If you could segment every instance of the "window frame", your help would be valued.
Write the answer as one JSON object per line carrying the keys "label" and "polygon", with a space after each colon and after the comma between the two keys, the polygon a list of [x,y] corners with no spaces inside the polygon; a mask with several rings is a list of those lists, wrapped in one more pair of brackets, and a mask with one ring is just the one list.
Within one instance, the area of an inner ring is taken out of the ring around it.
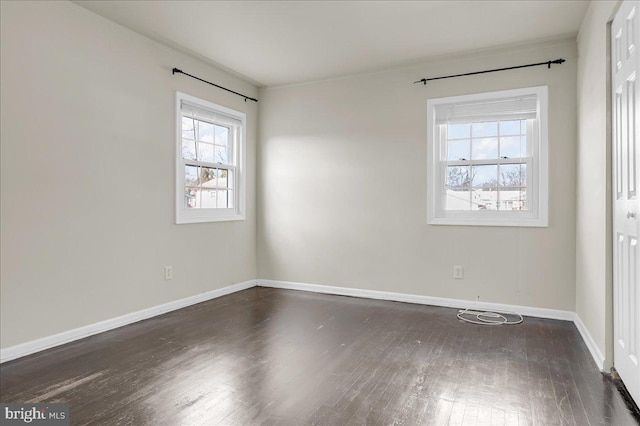
{"label": "window frame", "polygon": [[[176,91],[176,109],[175,114],[176,122],[175,163],[176,170],[175,201],[175,218],[176,224],[182,224],[245,220],[246,186],[245,172],[246,168],[246,114],[182,92]],[[224,116],[239,122],[237,126],[211,120],[206,121],[218,126],[230,128],[232,148],[232,155],[233,161],[229,164],[203,162],[199,160],[187,160],[183,158],[182,145],[182,121],[183,113],[182,109],[183,101],[192,107],[207,111],[215,115]],[[187,209],[185,205],[185,169],[187,165],[233,171],[234,181],[233,193],[234,199],[234,208],[209,208]]]}
{"label": "window frame", "polygon": [[[543,86],[532,87],[431,99],[427,99],[427,123],[428,165],[430,169],[428,174],[427,197],[428,202],[427,223],[431,225],[515,226],[520,227],[548,227],[548,86]],[[536,95],[537,118],[527,120],[527,156],[516,160],[502,159],[451,161],[442,157],[443,143],[447,142],[445,125],[436,124],[436,109],[437,105],[485,101],[531,95]],[[525,211],[485,210],[445,210],[446,195],[445,178],[446,166],[458,164],[471,165],[514,163],[527,163],[527,201],[531,208]]]}

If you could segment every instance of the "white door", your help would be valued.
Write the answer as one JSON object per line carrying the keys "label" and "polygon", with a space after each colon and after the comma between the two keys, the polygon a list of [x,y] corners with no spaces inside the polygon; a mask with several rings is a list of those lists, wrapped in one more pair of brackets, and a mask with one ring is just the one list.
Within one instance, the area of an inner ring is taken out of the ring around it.
{"label": "white door", "polygon": [[628,390],[636,402],[640,403],[640,370],[639,361],[640,353],[640,251],[639,242],[640,220],[640,203],[637,190],[640,159],[640,124],[638,104],[640,97],[640,41],[640,1],[624,0],[612,24],[611,32],[613,139],[613,227],[614,249],[614,365]]}

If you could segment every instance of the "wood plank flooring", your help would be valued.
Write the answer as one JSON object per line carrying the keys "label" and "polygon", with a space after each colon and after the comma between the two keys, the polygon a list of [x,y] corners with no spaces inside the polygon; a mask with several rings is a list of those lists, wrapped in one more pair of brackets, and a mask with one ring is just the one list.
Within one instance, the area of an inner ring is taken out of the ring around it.
{"label": "wood plank flooring", "polygon": [[573,323],[526,317],[522,325],[493,327],[458,322],[453,309],[257,287],[200,304],[7,363],[0,367],[0,402],[69,402],[72,425],[391,425],[637,425],[637,414],[630,410],[612,380],[599,372]]}

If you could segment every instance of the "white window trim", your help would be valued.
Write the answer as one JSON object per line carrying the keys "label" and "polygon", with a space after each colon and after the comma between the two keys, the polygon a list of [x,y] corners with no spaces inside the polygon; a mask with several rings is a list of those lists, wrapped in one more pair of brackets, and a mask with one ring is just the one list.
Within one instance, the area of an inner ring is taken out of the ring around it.
{"label": "white window trim", "polygon": [[[176,165],[175,206],[176,224],[182,224],[212,222],[245,220],[246,186],[246,138],[246,114],[181,92],[176,92],[176,130],[175,155]],[[201,108],[209,110],[221,115],[224,115],[241,122],[236,134],[232,153],[234,157],[235,171],[235,191],[234,208],[224,209],[220,208],[200,209],[186,209],[184,200],[185,174],[185,161],[182,157],[182,113],[181,109],[183,101]]]}
{"label": "white window trim", "polygon": [[[433,225],[465,225],[488,226],[543,227],[548,227],[548,86],[538,86],[534,87],[433,99],[427,100],[427,134],[428,152],[427,156],[429,170],[428,177],[427,198],[428,202],[427,223]],[[444,204],[444,187],[442,166],[444,162],[440,160],[440,154],[441,144],[436,142],[441,140],[440,134],[436,137],[438,127],[435,123],[435,109],[437,105],[450,103],[479,101],[527,95],[537,95],[538,126],[532,126],[529,130],[537,133],[538,141],[531,149],[538,150],[531,153],[531,161],[536,162],[531,173],[528,169],[527,178],[527,187],[532,189],[532,204],[537,205],[535,210],[518,212],[504,211],[448,211],[441,208]]]}

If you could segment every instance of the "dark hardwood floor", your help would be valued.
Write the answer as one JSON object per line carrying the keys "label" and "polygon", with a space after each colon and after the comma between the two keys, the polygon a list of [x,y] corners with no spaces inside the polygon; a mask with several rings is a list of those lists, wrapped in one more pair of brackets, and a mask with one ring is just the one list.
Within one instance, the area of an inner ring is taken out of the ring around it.
{"label": "dark hardwood floor", "polygon": [[496,327],[471,325],[457,320],[454,309],[262,288],[253,288],[10,362],[0,366],[0,402],[69,402],[72,424],[183,425],[280,425],[319,424],[328,425],[395,424],[418,425],[634,425],[636,421],[612,380],[599,372],[573,323],[527,317],[521,325]]}

